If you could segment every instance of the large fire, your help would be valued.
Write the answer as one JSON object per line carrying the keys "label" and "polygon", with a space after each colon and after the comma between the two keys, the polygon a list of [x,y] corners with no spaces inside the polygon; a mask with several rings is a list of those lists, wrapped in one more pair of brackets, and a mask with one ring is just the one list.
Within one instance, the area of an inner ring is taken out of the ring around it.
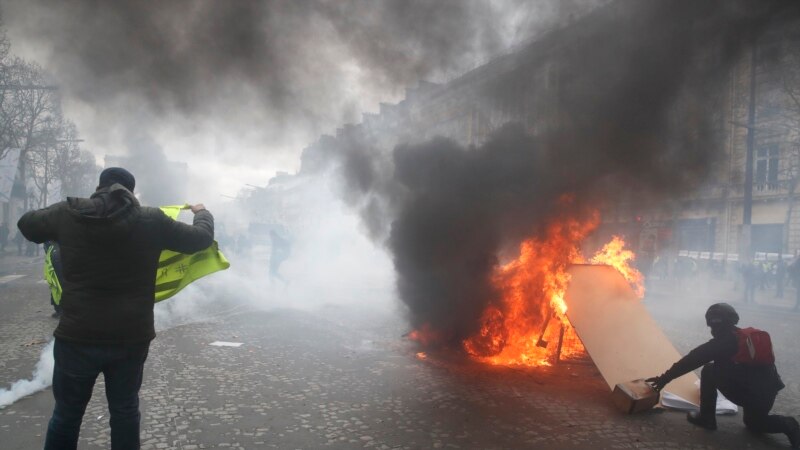
{"label": "large fire", "polygon": [[[523,365],[530,366],[551,365],[558,356],[568,358],[586,354],[585,350],[566,316],[567,307],[564,296],[570,278],[567,270],[570,264],[587,263],[579,248],[581,243],[600,224],[599,213],[594,213],[589,220],[563,219],[551,223],[542,237],[528,239],[521,244],[518,258],[496,269],[492,281],[500,293],[500,297],[482,312],[480,330],[462,342],[465,351],[477,360],[496,365]],[[630,283],[640,298],[644,295],[642,274],[629,265],[636,258],[632,251],[625,249],[623,238],[615,237],[587,261],[592,264],[603,264],[615,267]],[[424,344],[436,335],[432,330],[424,327],[413,332],[410,337]]]}

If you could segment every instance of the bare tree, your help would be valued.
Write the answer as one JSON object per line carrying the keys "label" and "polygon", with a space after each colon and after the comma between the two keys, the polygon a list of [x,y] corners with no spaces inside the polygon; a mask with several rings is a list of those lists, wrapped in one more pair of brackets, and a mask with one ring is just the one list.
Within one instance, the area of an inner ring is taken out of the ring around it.
{"label": "bare tree", "polygon": [[[66,195],[84,195],[92,190],[99,169],[96,164],[94,155],[80,149],[80,140],[75,124],[58,115],[54,115],[45,120],[46,125],[42,130],[38,140],[28,153],[29,174],[37,189],[37,203],[41,208],[53,202],[62,200]],[[55,194],[59,194],[59,198],[53,198]]]}
{"label": "bare tree", "polygon": [[[60,121],[60,100],[54,90],[39,88],[47,85],[46,78],[41,68],[36,64],[17,59],[11,67],[11,80],[14,85],[22,88],[11,89],[11,103],[10,107],[15,116],[9,137],[11,147],[20,149],[20,174],[27,179],[33,178],[36,183],[37,162],[42,160],[36,156],[53,138],[53,123]],[[41,204],[43,199],[42,195],[35,195],[30,201]],[[47,191],[41,191],[41,186],[37,186],[40,194]]]}
{"label": "bare tree", "polygon": [[16,124],[21,112],[16,101],[15,92],[13,88],[14,82],[13,78],[17,71],[14,66],[18,63],[18,60],[11,59],[9,54],[10,42],[4,30],[0,28],[0,159],[3,159],[15,141],[13,138]]}
{"label": "bare tree", "polygon": [[37,206],[42,207],[46,206],[52,198],[50,196],[54,183],[58,178],[59,153],[62,149],[60,144],[61,138],[64,133],[65,124],[61,115],[52,115],[45,117],[43,126],[33,140],[26,153],[27,175],[33,182],[38,192],[36,196]]}
{"label": "bare tree", "polygon": [[54,175],[60,183],[62,197],[71,196],[83,196],[94,190],[100,168],[96,163],[95,157],[89,152],[81,149],[79,136],[76,125],[69,121],[64,121],[60,129],[59,137],[55,143],[57,149],[54,155]]}
{"label": "bare tree", "polygon": [[[12,89],[13,107],[19,111],[16,118],[11,136],[11,143],[22,151],[21,157],[34,147],[38,141],[40,135],[47,126],[47,121],[52,119],[54,115],[60,114],[60,100],[55,92],[48,89],[28,88]],[[17,59],[12,66],[12,82],[19,86],[28,87],[48,86],[44,74],[40,66],[34,63],[30,63]]]}
{"label": "bare tree", "polygon": [[0,28],[0,159],[4,158],[10,148],[20,148],[19,172],[27,186],[33,185],[35,192],[29,192],[30,207],[42,207],[61,198],[52,198],[55,185],[60,185],[62,194],[83,194],[91,189],[98,170],[94,157],[80,148],[78,133],[74,124],[62,116],[60,97],[39,65],[14,57],[9,53],[10,43],[4,29]]}

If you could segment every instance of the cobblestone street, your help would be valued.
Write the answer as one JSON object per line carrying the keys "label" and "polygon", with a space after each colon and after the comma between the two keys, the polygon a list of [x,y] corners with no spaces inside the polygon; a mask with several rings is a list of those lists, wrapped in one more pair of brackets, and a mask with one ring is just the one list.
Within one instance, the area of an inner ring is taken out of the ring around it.
{"label": "cobblestone street", "polygon": [[[312,311],[264,310],[222,301],[200,321],[162,330],[151,346],[142,393],[142,441],[144,449],[174,448],[179,449],[216,448],[244,449],[389,448],[418,449],[436,448],[493,449],[526,448],[558,449],[669,448],[681,449],[788,448],[785,436],[756,436],[744,430],[740,415],[719,418],[720,429],[712,434],[686,424],[683,413],[657,410],[634,416],[623,416],[613,408],[607,386],[590,363],[531,369],[489,367],[439,354],[418,360],[415,345],[401,337],[408,330],[400,314],[354,307],[331,306]],[[0,383],[3,387],[20,378],[28,378],[55,325],[37,261],[17,257],[6,261],[0,276],[25,275],[0,284]],[[742,323],[766,329],[772,334],[780,371],[788,387],[779,395],[774,411],[796,415],[800,410],[799,314],[777,307],[740,308]],[[709,339],[702,314],[712,299],[677,294],[656,286],[645,302],[681,352]],[[0,410],[0,440],[4,449],[40,449],[53,402],[49,388]],[[84,419],[80,448],[109,448],[108,416],[101,377]],[[210,347],[212,341],[243,342],[241,347]],[[653,368],[654,375],[666,368]]]}

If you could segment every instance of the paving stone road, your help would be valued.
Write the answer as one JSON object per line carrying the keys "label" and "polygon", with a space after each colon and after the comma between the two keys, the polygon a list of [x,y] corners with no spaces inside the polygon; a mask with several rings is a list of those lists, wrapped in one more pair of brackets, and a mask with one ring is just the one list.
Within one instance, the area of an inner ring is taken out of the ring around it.
{"label": "paving stone road", "polygon": [[[613,410],[607,386],[590,363],[531,369],[489,367],[441,354],[418,360],[416,346],[400,337],[408,331],[400,314],[360,307],[330,306],[308,311],[282,309],[260,310],[223,300],[203,314],[205,319],[161,330],[151,347],[142,394],[142,441],[144,449],[307,449],[330,448],[422,449],[437,448],[488,449],[540,448],[545,449],[603,449],[656,448],[685,449],[788,448],[784,436],[756,436],[743,429],[741,415],[720,418],[720,430],[710,433],[688,426],[682,413],[657,410],[629,417]],[[38,263],[19,258],[0,266],[0,275],[23,275],[0,285],[0,387],[29,376],[54,327]],[[771,331],[786,388],[778,397],[776,412],[800,414],[800,330],[800,316],[783,308],[741,308],[743,322]],[[701,315],[712,300],[699,292],[670,292],[663,286],[648,297],[646,304],[682,353],[709,338]],[[49,388],[0,410],[0,448],[10,449],[40,449],[53,402]],[[84,420],[79,448],[109,448],[108,416],[101,376]],[[212,341],[243,342],[241,347],[210,347]]]}

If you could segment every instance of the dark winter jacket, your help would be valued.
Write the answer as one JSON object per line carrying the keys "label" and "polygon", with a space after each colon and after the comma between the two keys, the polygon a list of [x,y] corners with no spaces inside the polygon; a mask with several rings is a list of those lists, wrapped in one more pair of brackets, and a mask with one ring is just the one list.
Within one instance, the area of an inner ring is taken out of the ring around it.
{"label": "dark winter jacket", "polygon": [[44,209],[27,213],[19,219],[18,228],[27,239],[37,243],[52,240],[60,244],[63,276],[60,280],[63,291],[61,302],[63,313],[54,334],[57,338],[69,341],[93,344],[120,344],[148,342],[155,337],[153,314],[156,271],[160,252],[164,249],[190,254],[204,249],[212,245],[214,233],[213,217],[209,211],[201,211],[195,214],[192,226],[170,219],[159,208],[141,207],[132,193],[118,183],[108,188],[100,189],[89,198],[70,198]]}

